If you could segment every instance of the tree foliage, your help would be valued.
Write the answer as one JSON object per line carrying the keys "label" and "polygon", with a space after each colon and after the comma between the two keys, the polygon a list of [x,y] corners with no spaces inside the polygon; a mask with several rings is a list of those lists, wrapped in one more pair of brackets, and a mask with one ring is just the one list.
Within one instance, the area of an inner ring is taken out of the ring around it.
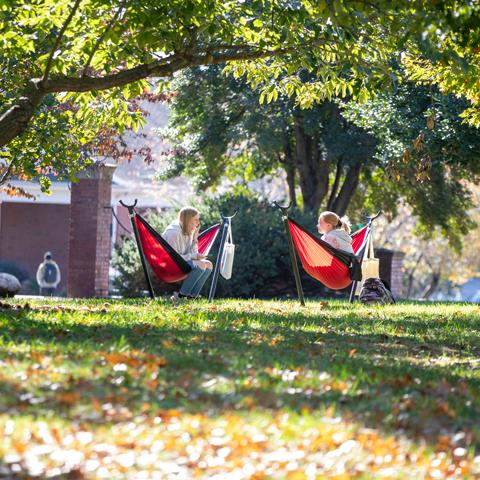
{"label": "tree foliage", "polygon": [[362,169],[371,167],[375,144],[373,137],[344,118],[334,102],[325,102],[305,111],[298,107],[293,98],[282,95],[274,103],[261,102],[262,94],[249,88],[245,81],[224,76],[219,67],[186,70],[173,84],[176,93],[172,99],[169,126],[164,133],[171,145],[169,169],[164,173],[164,177],[173,177],[183,173],[195,177],[201,189],[218,184],[221,178],[242,179],[245,183],[268,174],[274,174],[279,167],[285,170],[291,201],[296,205],[296,188],[297,182],[301,192],[301,202],[306,210],[316,213],[321,205],[344,214],[355,191]]}
{"label": "tree foliage", "polygon": [[[109,0],[1,0],[0,5],[0,31],[2,83],[0,90],[0,152],[2,160],[0,183],[5,183],[11,175],[42,176],[49,167],[68,176],[83,166],[86,159],[76,147],[90,147],[96,135],[140,124],[142,115],[137,108],[128,106],[128,101],[148,89],[147,79],[158,77],[166,79],[186,67],[230,62],[230,71],[262,89],[262,98],[268,102],[277,99],[280,94],[295,95],[301,106],[307,107],[336,95],[351,95],[363,101],[373,92],[395,82],[389,62],[391,54],[403,51],[419,61],[435,58],[448,59],[451,66],[467,64],[466,72],[471,72],[470,58],[462,58],[457,51],[477,44],[478,31],[470,28],[478,18],[478,7],[474,4],[451,0],[432,2],[424,0],[321,1],[301,0],[230,2],[214,0],[124,0],[120,2]],[[301,82],[297,73],[302,68],[312,73],[312,81],[307,84]]]}
{"label": "tree foliage", "polygon": [[364,198],[366,205],[381,205],[393,214],[397,214],[397,208],[404,200],[410,205],[413,214],[419,221],[416,231],[427,238],[439,227],[443,236],[447,237],[454,248],[460,249],[462,238],[474,225],[468,213],[473,206],[470,184],[480,181],[480,137],[477,129],[462,122],[459,114],[467,107],[467,102],[451,95],[441,95],[437,89],[407,83],[398,88],[394,95],[381,95],[366,104],[345,104],[344,116],[366,129],[376,138],[378,143],[376,157],[386,168],[372,173]]}

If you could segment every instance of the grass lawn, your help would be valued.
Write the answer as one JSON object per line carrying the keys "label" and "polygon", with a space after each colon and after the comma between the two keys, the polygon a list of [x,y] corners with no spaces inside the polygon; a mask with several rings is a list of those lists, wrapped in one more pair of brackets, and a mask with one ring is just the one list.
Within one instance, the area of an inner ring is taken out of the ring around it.
{"label": "grass lawn", "polygon": [[288,301],[236,300],[190,303],[174,308],[164,301],[90,301],[36,302],[12,299],[0,303],[0,478],[93,478],[178,479],[201,478],[227,479],[402,478],[407,479],[480,478],[480,307],[475,305],[406,303],[382,307],[368,307],[337,301],[309,302],[305,308]]}

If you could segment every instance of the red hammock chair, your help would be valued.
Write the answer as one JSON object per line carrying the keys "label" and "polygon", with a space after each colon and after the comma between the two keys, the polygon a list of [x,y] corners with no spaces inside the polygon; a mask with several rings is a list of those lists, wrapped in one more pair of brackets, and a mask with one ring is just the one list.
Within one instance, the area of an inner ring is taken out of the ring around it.
{"label": "red hammock chair", "polygon": [[358,274],[360,261],[358,257],[361,256],[362,251],[365,246],[369,231],[368,225],[359,230],[352,235],[352,245],[355,255],[336,249],[327,243],[306,230],[290,218],[288,218],[288,224],[293,241],[303,267],[307,273],[330,289],[335,290],[340,290],[349,286],[355,278],[352,269]]}
{"label": "red hammock chair", "polygon": [[[192,269],[192,268],[153,228],[142,216],[134,211],[133,216],[144,256],[147,261],[159,280],[166,283],[172,283],[182,281]],[[198,238],[198,252],[204,255],[208,254],[215,240],[220,229],[220,224],[216,224],[200,234]]]}

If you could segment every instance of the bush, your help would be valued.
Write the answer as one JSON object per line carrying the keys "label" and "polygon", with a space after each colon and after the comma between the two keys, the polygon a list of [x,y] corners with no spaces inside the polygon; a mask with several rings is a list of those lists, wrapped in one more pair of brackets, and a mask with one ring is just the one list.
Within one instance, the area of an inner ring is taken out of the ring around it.
{"label": "bush", "polygon": [[28,271],[14,262],[8,261],[0,261],[0,272],[10,274],[14,276],[18,279],[20,283],[22,283],[30,278]]}
{"label": "bush", "polygon": [[[203,206],[200,205],[202,229],[221,221],[220,212],[229,215],[238,212],[232,222],[233,240],[236,246],[232,278],[228,281],[219,276],[216,297],[255,297],[296,296],[295,280],[291,267],[285,228],[279,211],[266,202],[260,200],[249,194],[228,194],[216,199],[206,199]],[[132,240],[124,239],[123,243],[115,248],[112,263],[118,274],[113,284],[123,296],[139,296],[147,289],[136,245]],[[310,295],[325,295],[325,289],[317,282],[304,273],[300,265],[302,281],[305,292]],[[173,213],[165,216],[151,213],[145,216],[160,234],[177,213]],[[312,215],[293,210],[291,216],[311,230],[315,229],[317,219]],[[154,288],[157,293],[178,289],[178,285],[163,286],[157,282]],[[220,239],[218,238],[209,256],[212,261],[216,261]],[[207,282],[204,293],[206,294],[211,282]]]}

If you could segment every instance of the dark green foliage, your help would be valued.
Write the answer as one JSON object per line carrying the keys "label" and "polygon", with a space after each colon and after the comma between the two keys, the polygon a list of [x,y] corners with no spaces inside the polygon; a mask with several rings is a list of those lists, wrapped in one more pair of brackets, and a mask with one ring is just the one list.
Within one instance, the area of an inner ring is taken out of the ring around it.
{"label": "dark green foliage", "polygon": [[467,105],[466,101],[450,95],[442,95],[434,89],[406,84],[399,87],[395,96],[383,95],[364,105],[346,104],[344,115],[350,120],[369,131],[378,141],[376,159],[388,167],[383,171],[372,172],[369,178],[365,178],[366,194],[365,199],[368,205],[379,205],[394,214],[402,201],[406,201],[419,219],[419,231],[428,236],[436,227],[440,228],[443,235],[448,238],[452,246],[459,249],[463,237],[474,225],[468,213],[472,206],[472,200],[468,182],[478,182],[480,178],[480,137],[478,129],[463,123],[459,116]]}
{"label": "dark green foliage", "polygon": [[10,274],[16,277],[19,281],[21,283],[28,279],[30,276],[28,272],[22,267],[17,264],[17,263],[9,261],[0,261],[0,272]]}
{"label": "dark green foliage", "polygon": [[[295,284],[289,256],[287,240],[283,223],[279,211],[266,202],[260,201],[253,196],[243,195],[227,195],[215,200],[207,200],[206,205],[207,213],[206,218],[211,217],[212,224],[218,217],[218,210],[228,215],[238,212],[232,222],[233,239],[236,246],[235,257],[232,278],[228,281],[220,277],[217,290],[217,296],[224,297],[272,297],[286,295],[295,295]],[[291,215],[313,230],[316,224],[316,219],[314,215],[293,211]],[[310,290],[313,284],[320,287],[318,283],[303,278]],[[217,249],[212,251],[211,259],[216,258]]]}
{"label": "dark green foliage", "polygon": [[172,146],[169,168],[163,173],[163,178],[171,178],[183,174],[191,176],[201,190],[219,184],[225,177],[245,184],[266,175],[275,175],[280,167],[285,170],[290,198],[295,204],[297,185],[301,193],[299,200],[305,210],[316,212],[321,208],[333,210],[342,215],[347,211],[349,203],[358,185],[358,178],[362,170],[374,168],[373,157],[375,150],[375,142],[373,136],[343,117],[336,103],[325,101],[305,110],[300,109],[295,100],[287,95],[280,95],[275,102],[264,102],[260,91],[253,91],[244,80],[226,77],[219,66],[189,69],[179,75],[174,83],[177,93],[172,101],[169,128],[164,130],[164,134]]}

